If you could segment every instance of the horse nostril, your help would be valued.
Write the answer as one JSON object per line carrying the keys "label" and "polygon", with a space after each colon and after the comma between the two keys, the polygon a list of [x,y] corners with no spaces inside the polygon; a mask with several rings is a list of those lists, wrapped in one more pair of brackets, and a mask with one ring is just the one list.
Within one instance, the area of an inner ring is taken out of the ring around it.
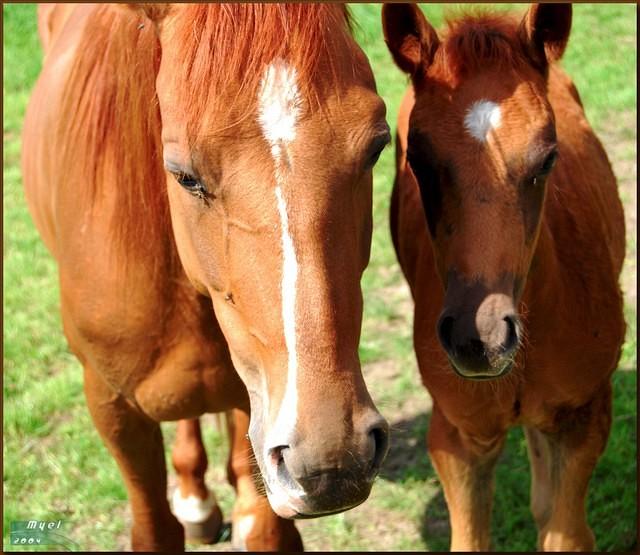
{"label": "horse nostril", "polygon": [[505,352],[509,352],[515,350],[519,342],[517,325],[516,320],[513,316],[506,316],[502,319],[507,323],[507,332],[505,341],[503,347]]}
{"label": "horse nostril", "polygon": [[274,469],[279,480],[285,483],[288,483],[292,480],[286,464],[284,455],[286,450],[289,449],[288,444],[271,448],[268,451],[269,462]]}
{"label": "horse nostril", "polygon": [[440,318],[437,327],[438,336],[442,345],[447,352],[452,352],[453,348],[452,340],[452,336],[453,328],[455,320],[452,316],[445,316]]}
{"label": "horse nostril", "polygon": [[385,421],[384,423],[373,427],[369,432],[369,436],[374,444],[374,455],[370,465],[369,476],[372,479],[378,472],[387,453],[389,445],[389,433],[388,426]]}
{"label": "horse nostril", "polygon": [[288,445],[284,445],[273,448],[269,450],[270,458],[271,462],[276,466],[276,478],[280,485],[290,492],[304,492],[305,487],[304,482],[298,481],[302,479],[300,475],[299,461],[296,462],[294,453]]}
{"label": "horse nostril", "polygon": [[283,451],[289,447],[284,445],[282,446],[277,446],[269,449],[268,454],[270,463],[276,468],[280,464],[284,462],[283,455]]}

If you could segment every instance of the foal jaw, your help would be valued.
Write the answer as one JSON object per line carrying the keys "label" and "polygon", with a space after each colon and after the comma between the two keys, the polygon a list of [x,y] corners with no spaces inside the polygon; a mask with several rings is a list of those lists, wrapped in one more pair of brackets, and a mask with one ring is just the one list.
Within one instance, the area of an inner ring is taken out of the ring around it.
{"label": "foal jaw", "polygon": [[482,372],[472,372],[462,369],[449,357],[449,361],[456,374],[462,378],[477,381],[485,381],[500,378],[506,376],[512,369],[514,365],[514,360],[510,359],[496,370],[492,372],[480,371]]}

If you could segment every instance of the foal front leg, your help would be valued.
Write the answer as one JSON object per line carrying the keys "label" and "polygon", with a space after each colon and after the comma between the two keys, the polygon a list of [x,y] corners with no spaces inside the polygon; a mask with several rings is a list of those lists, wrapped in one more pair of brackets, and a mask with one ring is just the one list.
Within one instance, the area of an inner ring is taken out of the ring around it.
{"label": "foal front leg", "polygon": [[235,550],[256,551],[303,551],[302,541],[293,521],[281,518],[274,513],[265,494],[256,487],[255,478],[259,473],[248,436],[249,415],[240,409],[236,409],[226,415],[230,441],[230,453],[227,471],[230,482],[236,490],[237,497],[232,516],[232,544]]}
{"label": "foal front leg", "polygon": [[159,425],[141,413],[119,394],[115,393],[93,369],[85,364],[84,377],[84,390],[91,416],[103,440],[117,462],[125,482],[133,516],[131,536],[133,549],[137,551],[184,551],[184,535],[183,528],[171,512],[167,498],[166,468],[161,430]]}
{"label": "foal front leg", "polygon": [[449,512],[451,528],[451,551],[484,551],[490,548],[490,526],[494,484],[494,467],[503,445],[505,434],[500,434],[493,440],[481,443],[464,436],[461,431],[448,421],[436,404],[434,404],[428,435],[428,446],[430,457],[442,484]]}
{"label": "foal front leg", "polygon": [[582,407],[556,415],[558,429],[551,433],[544,433],[537,430],[527,430],[528,449],[532,468],[531,508],[539,530],[538,548],[547,551],[594,551],[595,540],[586,518],[586,499],[589,481],[599,458],[605,448],[611,424],[611,389],[609,383],[596,398]]}
{"label": "foal front leg", "polygon": [[223,518],[214,494],[207,487],[205,483],[205,475],[208,463],[206,452],[203,444],[199,419],[178,420],[175,440],[172,452],[172,462],[177,474],[178,484],[173,496],[173,512],[184,527],[187,541],[201,543],[214,543],[219,534]]}

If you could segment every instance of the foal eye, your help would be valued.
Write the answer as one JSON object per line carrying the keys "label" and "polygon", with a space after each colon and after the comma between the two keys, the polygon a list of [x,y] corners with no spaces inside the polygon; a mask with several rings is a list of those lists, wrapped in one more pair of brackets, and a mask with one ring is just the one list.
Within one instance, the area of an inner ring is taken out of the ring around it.
{"label": "foal eye", "polygon": [[548,154],[543,163],[539,168],[537,172],[531,180],[532,185],[536,185],[540,182],[543,182],[549,174],[553,168],[557,159],[558,155],[557,151],[553,150]]}
{"label": "foal eye", "polygon": [[558,152],[554,150],[548,155],[540,169],[540,175],[547,175],[551,171],[554,166],[558,156]]}

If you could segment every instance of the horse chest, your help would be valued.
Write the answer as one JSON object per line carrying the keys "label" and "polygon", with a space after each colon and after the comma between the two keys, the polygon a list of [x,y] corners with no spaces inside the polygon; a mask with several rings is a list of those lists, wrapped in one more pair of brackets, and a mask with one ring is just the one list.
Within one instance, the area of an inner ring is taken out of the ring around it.
{"label": "horse chest", "polygon": [[[225,339],[217,323],[210,300],[197,294],[189,284],[178,279],[155,285],[151,279],[110,283],[115,277],[106,271],[92,274],[95,280],[86,280],[87,273],[80,277],[62,273],[64,290],[68,292],[63,298],[62,308],[66,335],[71,348],[81,361],[96,369],[112,389],[126,398],[154,420],[174,420],[246,405],[246,391],[233,367]],[[128,274],[129,278],[136,275],[133,271]],[[139,283],[147,283],[142,289]]]}

